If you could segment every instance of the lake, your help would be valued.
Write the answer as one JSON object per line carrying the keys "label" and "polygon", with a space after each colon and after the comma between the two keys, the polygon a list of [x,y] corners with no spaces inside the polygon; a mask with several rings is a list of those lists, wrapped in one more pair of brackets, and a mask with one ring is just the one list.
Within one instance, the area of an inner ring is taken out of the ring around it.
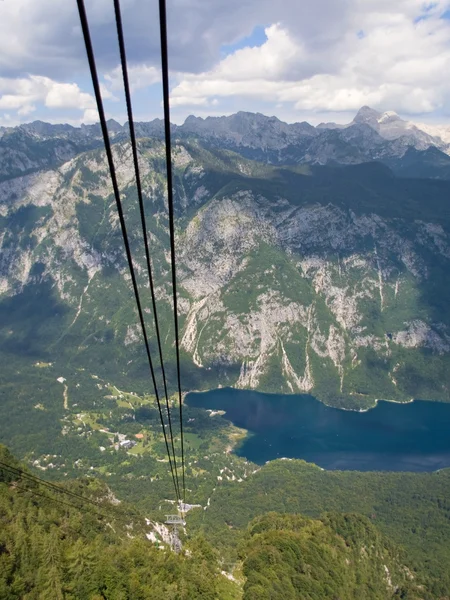
{"label": "lake", "polygon": [[327,469],[354,470],[431,471],[450,466],[450,404],[422,401],[402,404],[380,401],[375,408],[366,412],[345,411],[327,406],[308,395],[278,395],[226,388],[202,393],[191,393],[186,396],[186,402],[189,406],[226,411],[225,417],[237,426],[248,430],[249,434],[241,445],[234,452],[258,464],[282,457],[303,459]]}

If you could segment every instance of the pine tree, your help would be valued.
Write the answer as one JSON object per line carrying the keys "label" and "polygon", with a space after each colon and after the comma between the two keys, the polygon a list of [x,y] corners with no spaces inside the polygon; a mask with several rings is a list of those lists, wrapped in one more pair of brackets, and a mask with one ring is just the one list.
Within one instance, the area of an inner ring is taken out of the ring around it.
{"label": "pine tree", "polygon": [[39,596],[39,600],[63,600],[64,596],[62,588],[62,566],[60,542],[58,533],[56,527],[52,527],[44,542],[42,554],[42,565],[39,571],[39,575],[38,580],[41,591]]}

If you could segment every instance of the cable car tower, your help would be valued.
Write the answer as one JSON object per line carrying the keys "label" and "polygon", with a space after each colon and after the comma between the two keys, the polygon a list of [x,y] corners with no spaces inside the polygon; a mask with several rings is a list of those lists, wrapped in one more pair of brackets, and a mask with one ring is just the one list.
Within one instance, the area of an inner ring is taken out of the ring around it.
{"label": "cable car tower", "polygon": [[171,549],[177,554],[181,552],[182,546],[178,533],[179,531],[179,527],[184,527],[185,523],[184,519],[179,515],[166,515],[166,520],[165,524],[170,528],[171,532],[170,541]]}

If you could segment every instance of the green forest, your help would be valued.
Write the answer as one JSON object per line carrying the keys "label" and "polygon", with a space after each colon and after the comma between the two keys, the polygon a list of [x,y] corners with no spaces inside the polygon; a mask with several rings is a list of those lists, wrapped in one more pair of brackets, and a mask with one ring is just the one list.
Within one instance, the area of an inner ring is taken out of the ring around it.
{"label": "green forest", "polygon": [[409,555],[432,582],[431,589],[437,598],[448,596],[450,589],[450,469],[432,473],[361,472],[353,471],[325,471],[316,466],[300,460],[277,460],[267,464],[255,473],[248,480],[237,485],[232,482],[224,482],[213,496],[207,511],[195,512],[187,516],[190,526],[200,531],[225,553],[234,553],[242,537],[242,531],[259,515],[272,511],[280,513],[302,514],[314,518],[319,518],[325,513],[355,513],[365,516],[380,531],[397,544],[407,550]]}
{"label": "green forest", "polygon": [[[114,600],[199,599],[212,600],[218,597],[231,600],[237,597],[238,587],[220,574],[219,557],[202,537],[190,539],[181,555],[177,555],[150,542],[143,533],[144,519],[136,513],[117,508],[105,499],[109,492],[108,488],[96,480],[73,482],[67,489],[82,491],[84,496],[93,499],[103,505],[101,509],[59,493],[52,492],[38,483],[34,484],[25,478],[18,477],[0,468],[0,599],[5,600]],[[0,445],[0,461],[17,467],[21,465]]]}
{"label": "green forest", "polygon": [[[396,535],[386,536],[387,523],[352,512],[328,511],[315,518],[302,514],[301,503],[310,514],[302,493],[290,498],[288,515],[284,503],[287,494],[294,493],[278,460],[263,476],[266,502],[257,490],[262,478],[256,476],[246,500],[233,497],[225,487],[218,492],[212,510],[194,509],[191,514],[210,524],[210,529],[198,526],[195,518],[189,518],[181,534],[182,550],[179,554],[172,551],[169,542],[149,533],[149,524],[142,511],[126,501],[118,503],[109,487],[94,476],[71,480],[52,489],[37,480],[4,446],[0,447],[0,598],[7,600],[151,600],[163,597],[175,600],[201,599],[238,600],[337,600],[379,600],[393,598],[430,600],[448,598],[450,586],[444,576],[448,563],[438,543],[430,552],[441,550],[441,572],[417,559],[418,554],[397,541],[405,524],[395,518],[395,509],[390,529]],[[430,515],[430,506],[425,504],[422,512],[417,510],[420,486],[417,495],[404,505],[405,522],[416,512],[415,518],[439,526],[438,514],[449,520],[448,503],[442,514],[437,507]],[[228,529],[238,535],[220,537],[217,530],[225,518]],[[299,461],[294,461],[302,473],[290,473],[305,484],[306,467]],[[309,477],[310,499],[320,491],[320,483]],[[330,484],[329,495],[336,494],[336,509],[342,504],[336,489]],[[392,482],[380,475],[376,485],[388,487]],[[398,481],[398,488],[408,494],[406,478]],[[449,537],[444,527],[441,538],[442,546]],[[354,479],[354,495],[360,494],[358,482]],[[267,512],[268,505],[277,506],[277,512]],[[336,481],[343,483],[342,474],[336,472]],[[446,472],[439,484],[449,483]],[[229,557],[234,551],[234,560],[227,560],[227,544]],[[274,475],[280,487],[274,488]],[[251,513],[263,513],[251,519]],[[308,466],[312,473],[320,470]],[[279,503],[273,498],[278,491]],[[324,498],[322,508],[330,499]]]}

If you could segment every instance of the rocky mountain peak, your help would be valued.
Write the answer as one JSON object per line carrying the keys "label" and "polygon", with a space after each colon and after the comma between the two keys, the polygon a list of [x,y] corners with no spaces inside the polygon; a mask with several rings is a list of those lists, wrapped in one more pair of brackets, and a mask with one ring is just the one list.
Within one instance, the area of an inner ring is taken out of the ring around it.
{"label": "rocky mountain peak", "polygon": [[370,125],[376,129],[378,124],[380,118],[381,118],[383,114],[373,109],[368,106],[363,106],[357,113],[353,120],[353,123],[366,123]]}
{"label": "rocky mountain peak", "polygon": [[123,127],[122,125],[112,118],[107,121],[108,130],[111,132],[117,133],[122,131]]}
{"label": "rocky mountain peak", "polygon": [[[440,151],[439,160],[435,158],[431,172],[429,156],[414,155],[416,164],[421,163],[420,171],[438,178],[449,179],[448,160],[450,153],[450,135],[445,128],[418,126],[391,111],[381,113],[368,106],[363,106],[349,124],[323,123],[315,127],[306,122],[286,123],[277,117],[242,111],[227,116],[187,117],[183,125],[172,124],[171,131],[177,141],[195,138],[210,145],[234,151],[248,158],[270,164],[354,164],[377,160],[394,166],[405,174],[403,167],[412,168],[409,161],[401,165],[402,158],[410,147],[423,153],[433,146]],[[102,145],[102,134],[98,123],[74,127],[70,125],[57,125],[36,121],[32,123],[0,130],[0,151],[5,168],[4,176],[11,172],[12,164],[17,169],[17,173],[40,169],[47,165],[61,164],[71,155]],[[135,122],[136,133],[139,138],[164,138],[164,123],[160,118],[149,122]],[[128,136],[128,124],[122,125],[112,119],[107,122],[111,138],[116,144]],[[36,148],[27,142],[31,139],[41,145],[52,139],[55,147],[49,155],[46,150],[36,155]]]}
{"label": "rocky mountain peak", "polygon": [[385,124],[399,121],[403,121],[399,115],[393,111],[385,111],[381,116],[378,121],[381,124]]}
{"label": "rocky mountain peak", "polygon": [[189,115],[185,120],[184,125],[190,125],[195,124],[204,120],[203,118],[195,116],[196,115]]}
{"label": "rocky mountain peak", "polygon": [[52,124],[44,122],[40,120],[36,120],[31,123],[21,125],[20,127],[25,131],[31,135],[39,137],[47,137],[60,136],[72,134],[74,130],[74,127],[68,124]]}

